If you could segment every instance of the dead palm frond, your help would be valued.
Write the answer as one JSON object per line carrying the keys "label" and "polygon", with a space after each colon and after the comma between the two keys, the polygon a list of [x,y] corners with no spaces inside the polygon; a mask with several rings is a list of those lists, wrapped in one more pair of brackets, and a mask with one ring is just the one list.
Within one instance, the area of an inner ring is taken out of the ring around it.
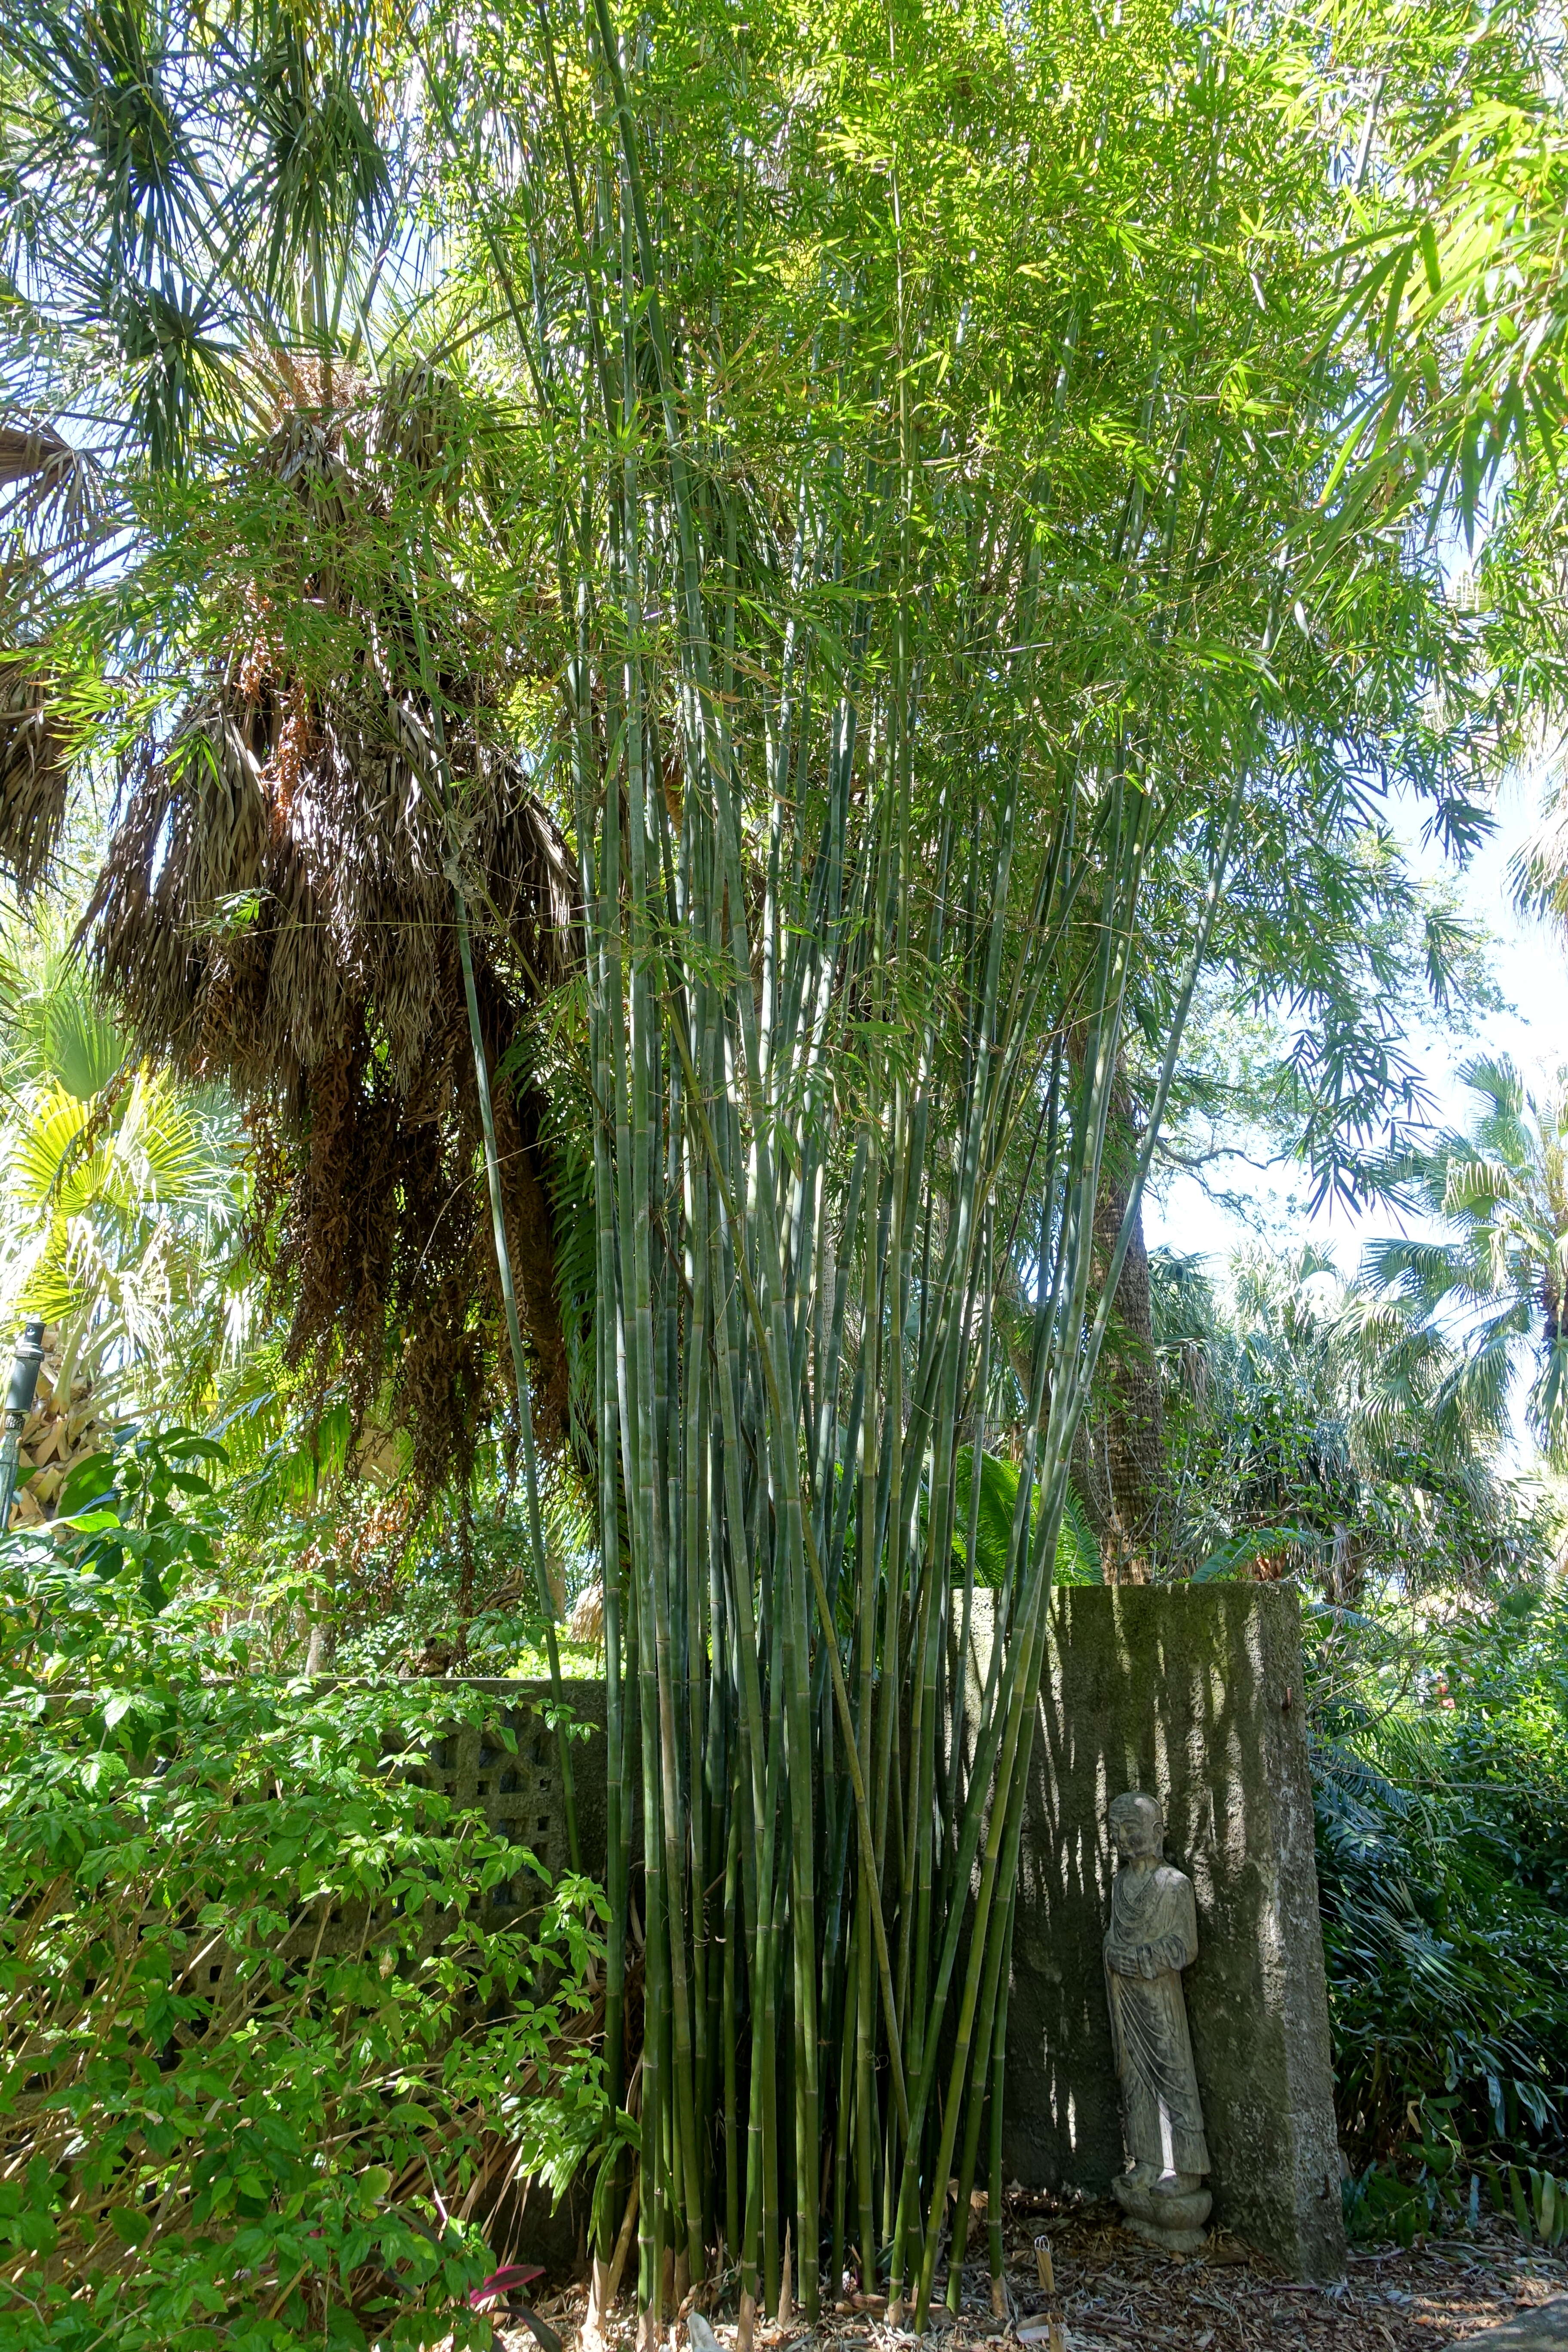
{"label": "dead palm frond", "polygon": [[[347,1363],[363,1410],[389,1370],[424,1475],[434,1483],[469,1456],[483,1385],[494,1271],[474,1177],[481,1133],[453,911],[454,881],[484,917],[475,939],[476,982],[491,1068],[502,1065],[538,1000],[574,962],[573,872],[561,834],[495,721],[494,676],[437,646],[445,772],[437,773],[418,688],[415,612],[395,531],[385,528],[392,476],[451,462],[447,388],[422,374],[377,388],[299,383],[252,462],[255,478],[297,502],[309,599],[335,631],[332,658],[310,668],[287,649],[258,581],[249,622],[195,691],[172,734],[141,740],[83,930],[96,974],[143,1054],[195,1076],[225,1079],[247,1107],[257,1139],[263,1252],[290,1297],[293,1359],[324,1376]],[[542,1107],[500,1080],[496,1103],[508,1225],[535,1357],[538,1419],[552,1442],[566,1433],[567,1377],[538,1137]]]}
{"label": "dead palm frond", "polygon": [[24,898],[34,893],[47,873],[65,821],[71,733],[47,642],[37,622],[38,592],[58,577],[79,575],[104,537],[105,515],[96,466],[50,427],[33,419],[0,425],[0,864]]}
{"label": "dead palm frond", "polygon": [[68,747],[64,732],[53,707],[48,669],[30,652],[0,653],[0,861],[23,896],[31,895],[46,874],[65,820],[68,776]]}

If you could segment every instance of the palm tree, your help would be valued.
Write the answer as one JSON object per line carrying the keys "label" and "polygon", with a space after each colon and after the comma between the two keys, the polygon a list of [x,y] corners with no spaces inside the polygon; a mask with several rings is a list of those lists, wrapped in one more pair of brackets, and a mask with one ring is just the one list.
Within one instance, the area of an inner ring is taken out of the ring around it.
{"label": "palm tree", "polygon": [[[531,1045],[523,1024],[570,934],[571,862],[497,716],[514,616],[473,608],[474,550],[444,543],[442,525],[461,506],[492,524],[497,488],[452,371],[410,361],[395,305],[375,306],[388,269],[411,292],[421,245],[405,198],[417,59],[365,5],[306,28],[282,0],[250,7],[80,10],[33,0],[6,18],[0,106],[13,173],[14,329],[55,357],[23,378],[38,398],[65,394],[116,453],[123,518],[126,572],[152,555],[139,589],[148,698],[112,843],[88,918],[95,973],[142,1052],[191,1078],[226,1077],[257,1126],[259,1213],[295,1308],[289,1356],[324,1389],[344,1373],[361,1422],[389,1375],[425,1494],[468,1486],[501,1321],[513,1374],[538,1601],[552,1616],[534,1448],[533,1394],[560,1438],[568,1431],[566,1347],[556,1308],[550,1198],[539,1171],[542,1103],[515,1078]],[[0,764],[0,858],[44,864],[65,806],[56,735],[40,788],[37,761]],[[29,720],[49,727],[59,619],[47,602],[17,641]],[[122,658],[112,624],[97,646],[105,668]],[[475,1213],[477,1162],[482,1161],[490,1217]]]}
{"label": "palm tree", "polygon": [[1328,1254],[1309,1244],[1282,1255],[1254,1247],[1233,1257],[1226,1293],[1217,1292],[1195,1262],[1160,1249],[1152,1260],[1155,1330],[1165,1389],[1168,1473],[1161,1531],[1161,1559],[1197,1580],[1298,1578],[1330,1601],[1354,1609],[1394,1594],[1477,1590],[1516,1574],[1540,1549],[1531,1493],[1498,1473],[1495,1443],[1479,1430],[1435,1423],[1432,1401],[1457,1367],[1449,1334],[1413,1320],[1404,1297],[1348,1282]]}
{"label": "palm tree", "polygon": [[[442,520],[496,487],[481,434],[489,418],[451,373],[409,361],[394,308],[372,316],[393,251],[404,287],[414,266],[400,146],[408,121],[373,8],[350,8],[306,32],[289,7],[223,8],[195,35],[184,11],[83,12],[37,0],[7,20],[12,79],[0,92],[19,195],[14,230],[17,319],[58,361],[22,379],[103,445],[124,575],[135,581],[150,656],[111,846],[88,915],[90,962],[138,1052],[192,1078],[225,1078],[256,1126],[262,1215],[294,1313],[288,1356],[322,1394],[346,1379],[362,1419],[391,1384],[427,1494],[468,1473],[491,1390],[489,1358],[510,1342],[526,1454],[534,1417],[552,1451],[571,1429],[569,1342],[556,1303],[548,1101],[527,1080],[522,1017],[563,969],[575,877],[498,709],[509,689],[506,619],[445,593],[473,572],[473,551],[445,544]],[[51,560],[81,542],[90,477],[57,429],[27,417],[0,445],[0,531],[30,590],[26,614],[0,595],[0,859],[25,890],[46,870],[64,821],[71,738]],[[472,1178],[482,1156],[491,1198],[486,1219]],[[182,542],[192,561],[176,584],[168,554]]]}
{"label": "palm tree", "polygon": [[23,1435],[24,1462],[35,1470],[16,1507],[23,1522],[48,1515],[72,1463],[101,1446],[115,1419],[155,1405],[186,1415],[206,1407],[247,1339],[253,1286],[241,1239],[246,1202],[237,1113],[220,1089],[195,1087],[142,1062],[96,1001],[58,911],[38,930],[14,925],[0,963],[0,1328],[9,1329],[29,1313],[46,1318],[46,1358],[37,1405]]}
{"label": "palm tree", "polygon": [[1527,1425],[1554,1466],[1568,1465],[1568,1336],[1563,1327],[1568,1278],[1568,1067],[1540,1097],[1529,1091],[1512,1061],[1502,1056],[1477,1059],[1460,1074],[1479,1107],[1466,1129],[1441,1134],[1428,1150],[1409,1155],[1394,1173],[1409,1203],[1453,1227],[1451,1239],[1395,1238],[1378,1242],[1365,1255],[1365,1279],[1397,1302],[1414,1332],[1447,1340],[1458,1349],[1451,1368],[1433,1391],[1430,1402],[1436,1432],[1449,1441],[1473,1436],[1500,1440],[1507,1433],[1510,1386],[1528,1368]]}

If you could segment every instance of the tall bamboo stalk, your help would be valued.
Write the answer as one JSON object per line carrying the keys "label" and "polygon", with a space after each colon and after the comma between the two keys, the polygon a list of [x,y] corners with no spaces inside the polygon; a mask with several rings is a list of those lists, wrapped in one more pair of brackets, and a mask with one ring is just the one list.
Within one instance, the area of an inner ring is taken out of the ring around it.
{"label": "tall bamboo stalk", "polygon": [[[570,1735],[555,1627],[555,1600],[550,1583],[541,1514],[538,1464],[529,1380],[507,1233],[489,1074],[475,982],[468,898],[455,864],[448,870],[476,1087],[480,1112],[486,1177],[498,1276],[509,1339],[523,1460],[531,1568],[540,1609],[556,1721],[555,1731],[570,1864],[575,1874],[582,1866]],[[413,618],[436,785],[448,829],[452,820],[452,797],[444,711],[419,599],[414,587],[411,566],[405,558],[402,567]]]}
{"label": "tall bamboo stalk", "polygon": [[[786,2232],[809,2318],[849,2268],[924,2324],[959,2179],[946,2295],[960,2301],[968,2198],[984,2161],[995,2273],[1014,1881],[1068,1473],[1255,761],[1268,758],[1268,689],[1250,679],[1176,709],[1121,677],[1123,641],[1163,646],[1196,592],[1215,499],[1189,496],[1199,333],[1151,335],[1130,401],[1139,446],[1101,516],[1075,509],[1061,446],[1079,361],[1077,310],[1024,447],[978,459],[921,388],[941,296],[910,268],[901,166],[892,168],[889,278],[828,257],[820,327],[799,348],[803,404],[768,465],[748,459],[670,223],[659,121],[639,96],[647,54],[602,0],[556,35],[542,16],[546,105],[523,135],[532,310],[510,310],[548,424],[566,719],[588,964],[585,1063],[593,1107],[598,1490],[606,1609],[613,1937],[638,1888],[645,1948],[639,2295],[655,2318],[723,2252],[738,2269],[744,2318],[778,2297]],[[1093,1214],[1131,994],[1148,999],[1150,867],[1184,857],[1190,917],[1158,975],[1165,1034],[1126,1216],[1108,1267],[1096,1257]],[[1068,679],[1051,669],[1058,533],[1094,540],[1116,584],[1117,627]],[[966,1686],[985,1447],[1007,1449],[1020,1475],[984,1686]],[[883,358],[863,365],[853,338],[873,318]],[[1269,588],[1255,657],[1266,672],[1277,592]],[[569,199],[551,244],[549,173]],[[1192,780],[1211,752],[1225,786]]]}

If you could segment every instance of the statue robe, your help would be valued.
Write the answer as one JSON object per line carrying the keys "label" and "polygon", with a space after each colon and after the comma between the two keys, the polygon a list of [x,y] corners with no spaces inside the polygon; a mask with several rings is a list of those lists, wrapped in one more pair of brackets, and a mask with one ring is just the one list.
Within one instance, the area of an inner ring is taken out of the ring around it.
{"label": "statue robe", "polygon": [[[1159,2174],[1205,2175],[1210,2168],[1180,1973],[1197,1956],[1195,1904],[1191,1881],[1174,1867],[1162,1863],[1148,1872],[1121,1868],[1113,1882],[1110,1927],[1105,1940],[1110,2013],[1122,2100],[1126,2145],[1131,2160]],[[1109,1965],[1112,1951],[1136,1961],[1137,1974],[1124,1975]]]}

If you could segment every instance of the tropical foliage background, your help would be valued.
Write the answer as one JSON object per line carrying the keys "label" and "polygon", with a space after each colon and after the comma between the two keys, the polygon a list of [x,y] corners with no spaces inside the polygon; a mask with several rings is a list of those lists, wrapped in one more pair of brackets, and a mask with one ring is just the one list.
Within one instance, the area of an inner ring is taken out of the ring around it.
{"label": "tropical foliage background", "polygon": [[[755,2315],[849,2274],[921,2326],[976,2179],[999,2211],[1012,1885],[1051,1582],[1289,1577],[1307,1612],[1325,1916],[1352,2225],[1407,2235],[1491,2201],[1547,2239],[1568,2222],[1567,1632],[1561,1562],[1568,1084],[1475,1052],[1469,1123],[1438,1129],[1410,1039],[1423,1018],[1479,1033],[1498,1002],[1486,947],[1407,848],[1415,830],[1462,864],[1521,762],[1549,777],[1519,893],[1561,925],[1563,620],[1561,37],[1528,8],[1104,9],[565,8],[21,4],[0,30],[0,1303],[47,1328],[5,1580],[0,2346],[484,2340],[504,2195],[520,2167],[589,2182],[595,2325],[623,2278],[656,2324],[714,2272]],[[419,1783],[430,1673],[539,1673],[571,1815],[573,1660],[605,1681],[607,1871],[497,1931],[481,1904],[509,1860]],[[1304,1245],[1206,1269],[1144,1244],[1144,1187],[1242,1139],[1300,1165],[1314,1202],[1376,1202],[1388,1235],[1352,1270]],[[946,1735],[976,1586],[1001,1627],[970,1767]],[[301,1958],[297,1926],[354,1906],[387,1930]]]}

